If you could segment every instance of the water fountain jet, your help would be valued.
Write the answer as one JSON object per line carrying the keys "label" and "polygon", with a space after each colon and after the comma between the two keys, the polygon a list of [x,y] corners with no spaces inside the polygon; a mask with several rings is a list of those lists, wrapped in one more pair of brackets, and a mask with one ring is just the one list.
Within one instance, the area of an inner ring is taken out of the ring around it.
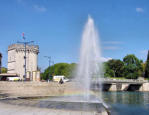
{"label": "water fountain jet", "polygon": [[76,79],[79,83],[80,82],[82,90],[83,90],[83,94],[84,98],[86,101],[90,101],[90,91],[91,83],[94,78],[96,78],[97,82],[101,85],[100,81],[101,69],[102,69],[101,64],[101,51],[99,45],[99,38],[98,33],[96,27],[95,29],[94,20],[90,17],[92,16],[88,16],[88,20],[84,28],[84,30],[82,36],[81,46],[80,53],[80,58],[77,71],[77,75]]}

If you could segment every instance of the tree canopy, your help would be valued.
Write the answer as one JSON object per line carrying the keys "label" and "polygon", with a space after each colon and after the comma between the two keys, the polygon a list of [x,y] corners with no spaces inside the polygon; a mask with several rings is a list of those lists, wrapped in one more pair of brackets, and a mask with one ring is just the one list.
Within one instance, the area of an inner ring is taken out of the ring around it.
{"label": "tree canopy", "polygon": [[144,74],[145,78],[149,78],[149,52],[148,50],[147,61],[146,59],[145,70],[145,76]]}
{"label": "tree canopy", "polygon": [[139,77],[140,76],[142,76],[143,68],[141,64],[142,62],[142,60],[139,60],[135,55],[131,54],[128,55],[123,58],[124,66],[124,76],[129,79],[135,79]]}
{"label": "tree canopy", "polygon": [[3,67],[1,69],[1,73],[7,73],[7,68]]}
{"label": "tree canopy", "polygon": [[[140,60],[133,54],[129,54],[124,57],[122,61],[119,59],[112,59],[108,61],[103,63],[104,73],[104,77],[113,77],[118,78],[120,77],[128,79],[136,79],[140,76],[143,76],[144,70],[145,72],[145,77],[149,78],[149,54],[145,65],[142,60]],[[68,78],[73,78],[75,74],[74,71],[77,65],[78,64],[72,63],[71,64],[65,63],[57,63],[45,69],[45,70],[41,75],[44,80],[52,79],[52,76],[57,75],[63,75]]]}
{"label": "tree canopy", "polygon": [[122,71],[123,71],[124,63],[120,60],[112,59],[110,60],[104,64],[105,66],[105,74],[106,76],[117,77],[122,77],[123,76]]}
{"label": "tree canopy", "polygon": [[142,60],[140,60],[133,54],[128,54],[130,55],[126,55],[123,59],[123,61],[122,61],[118,59],[112,59],[104,63],[105,77],[123,77],[129,79],[136,79],[140,76],[143,76],[144,65]]}
{"label": "tree canopy", "polygon": [[73,71],[75,70],[76,64],[74,63],[69,64],[67,63],[58,63],[56,64],[55,64],[51,66],[46,69],[45,70],[43,74],[42,75],[42,79],[47,80],[48,79],[52,79],[52,76],[57,75],[63,75],[68,78],[72,78],[73,76]]}

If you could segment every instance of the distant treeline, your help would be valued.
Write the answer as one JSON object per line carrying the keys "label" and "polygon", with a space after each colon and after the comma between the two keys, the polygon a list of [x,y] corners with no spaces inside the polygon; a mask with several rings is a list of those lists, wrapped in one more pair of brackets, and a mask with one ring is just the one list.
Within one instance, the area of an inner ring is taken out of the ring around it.
{"label": "distant treeline", "polygon": [[7,73],[7,68],[3,67],[1,69],[1,73]]}
{"label": "distant treeline", "polygon": [[[103,63],[104,78],[105,77],[111,77],[120,78],[118,77],[129,79],[137,79],[138,77],[142,77],[149,78],[149,55],[148,53],[147,60],[144,64],[143,61],[139,59],[133,54],[129,54],[124,57],[123,60],[117,59],[112,59],[108,61]],[[49,67],[46,69],[45,70],[41,75],[43,80],[52,79],[53,74],[54,75],[63,75],[67,77],[67,78],[71,78],[74,77],[75,73],[75,69],[77,66],[77,64],[73,63],[70,64],[66,63],[58,63],[54,65],[52,65],[49,69]]]}
{"label": "distant treeline", "polygon": [[104,63],[104,69],[105,71],[104,76],[107,77],[122,77],[128,79],[137,79],[139,77],[149,78],[149,53],[148,53],[146,62],[143,63],[143,61],[138,59],[134,54],[130,54],[124,57],[122,61],[118,59],[114,59],[110,60],[109,61]]}
{"label": "distant treeline", "polygon": [[104,69],[105,71],[104,76],[107,77],[123,77],[129,79],[136,79],[140,76],[144,76],[145,65],[142,60],[139,60],[135,55],[131,54],[128,55],[123,58],[123,61],[122,61],[118,59],[112,59],[104,63]]}
{"label": "distant treeline", "polygon": [[72,75],[74,75],[75,67],[76,69],[76,64],[74,63],[69,64],[67,63],[58,63],[56,64],[55,64],[51,66],[46,69],[45,70],[42,74],[41,72],[41,78],[44,80],[52,79],[52,76],[57,75],[63,75],[67,77],[67,78],[71,78],[75,76]]}

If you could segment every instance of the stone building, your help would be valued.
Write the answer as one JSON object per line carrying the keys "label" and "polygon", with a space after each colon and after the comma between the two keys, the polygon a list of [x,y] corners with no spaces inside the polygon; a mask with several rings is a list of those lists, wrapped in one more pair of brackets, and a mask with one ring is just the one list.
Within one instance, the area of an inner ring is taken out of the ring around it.
{"label": "stone building", "polygon": [[[21,79],[23,80],[23,76],[25,75],[25,48],[23,44],[13,44],[9,46],[8,47],[8,69],[7,73],[17,74],[20,78]],[[27,77],[31,80],[33,80],[33,72],[34,74],[37,70],[38,55],[39,51],[39,46],[35,45],[27,45],[26,48],[26,65]]]}
{"label": "stone building", "polygon": [[2,54],[0,52],[0,73],[1,73],[2,61]]}

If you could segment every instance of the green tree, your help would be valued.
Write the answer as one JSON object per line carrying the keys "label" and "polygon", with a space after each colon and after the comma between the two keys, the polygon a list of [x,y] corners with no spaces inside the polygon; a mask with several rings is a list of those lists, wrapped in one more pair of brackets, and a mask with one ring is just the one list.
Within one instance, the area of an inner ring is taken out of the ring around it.
{"label": "green tree", "polygon": [[7,68],[3,67],[1,69],[1,73],[7,73]]}
{"label": "green tree", "polygon": [[114,75],[114,74],[113,70],[110,69],[108,65],[108,62],[104,62],[103,64],[104,70],[104,77],[113,77]]}
{"label": "green tree", "polygon": [[48,66],[47,70],[46,68],[42,75],[42,79],[46,80],[50,78],[51,79],[52,79],[51,76],[58,75],[63,75],[68,78],[69,78],[73,77],[73,73],[75,69],[76,65],[75,63],[70,64],[66,63],[59,63],[55,64],[51,66],[50,65],[50,69]]}
{"label": "green tree", "polygon": [[141,65],[143,61],[138,59],[134,54],[130,54],[128,55],[123,58],[124,66],[124,74],[126,78],[131,79],[137,79],[138,77],[142,75],[143,71],[143,69],[142,65]]}
{"label": "green tree", "polygon": [[69,76],[69,64],[65,63],[57,63],[59,64],[55,64],[54,67],[54,74],[57,75],[63,75],[67,77]]}
{"label": "green tree", "polygon": [[50,77],[49,70],[49,66],[48,69],[47,67],[43,73],[41,73],[41,79],[44,80],[48,80]]}
{"label": "green tree", "polygon": [[67,77],[70,78],[74,78],[76,74],[75,75],[77,64],[76,63],[73,63],[69,64],[68,73],[69,71],[69,73]]}
{"label": "green tree", "polygon": [[112,59],[107,62],[105,62],[104,66],[105,64],[105,76],[110,77],[123,77],[123,73],[124,63],[120,60],[116,59]]}
{"label": "green tree", "polygon": [[146,59],[145,70],[145,75],[144,76],[145,78],[149,78],[149,51],[148,49],[147,61]]}

